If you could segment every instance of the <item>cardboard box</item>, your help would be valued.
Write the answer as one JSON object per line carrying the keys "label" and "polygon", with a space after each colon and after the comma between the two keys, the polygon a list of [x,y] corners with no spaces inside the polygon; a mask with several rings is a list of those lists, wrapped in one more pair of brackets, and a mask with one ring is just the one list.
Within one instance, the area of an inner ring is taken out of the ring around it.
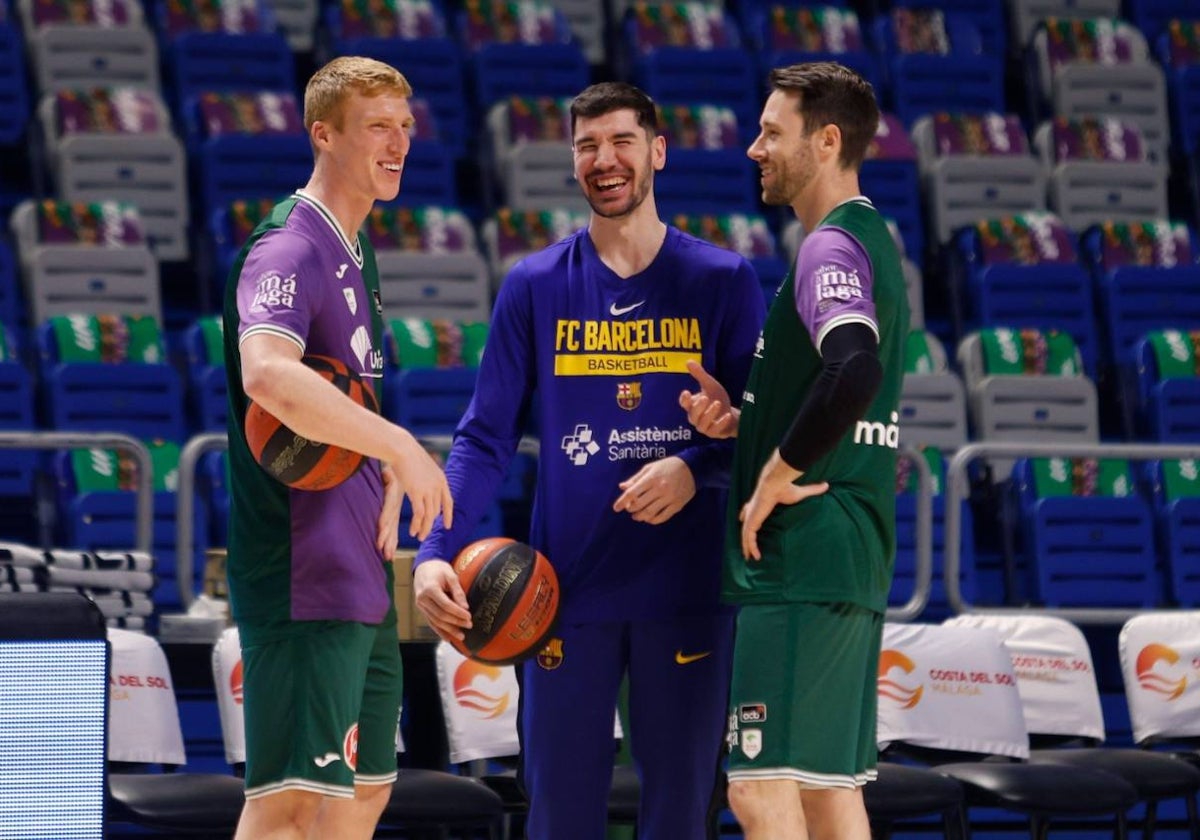
{"label": "cardboard box", "polygon": [[398,550],[394,556],[395,585],[394,591],[397,614],[397,633],[400,641],[434,641],[438,638],[421,613],[415,608],[411,569],[415,551],[411,550]]}

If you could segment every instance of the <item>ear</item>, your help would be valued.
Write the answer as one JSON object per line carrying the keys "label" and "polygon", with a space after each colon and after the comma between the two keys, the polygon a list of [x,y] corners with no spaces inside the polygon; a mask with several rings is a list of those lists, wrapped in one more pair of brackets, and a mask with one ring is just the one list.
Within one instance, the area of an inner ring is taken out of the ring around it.
{"label": "ear", "polygon": [[842,142],[840,129],[836,124],[830,123],[817,130],[817,153],[821,160],[835,160],[839,158]]}
{"label": "ear", "polygon": [[331,127],[328,123],[318,120],[313,123],[309,131],[310,136],[310,140],[315,149],[320,150],[324,150],[329,148],[330,142]]}
{"label": "ear", "polygon": [[654,171],[660,171],[665,167],[666,159],[666,140],[665,136],[661,134],[656,134],[651,142],[652,160],[652,166]]}

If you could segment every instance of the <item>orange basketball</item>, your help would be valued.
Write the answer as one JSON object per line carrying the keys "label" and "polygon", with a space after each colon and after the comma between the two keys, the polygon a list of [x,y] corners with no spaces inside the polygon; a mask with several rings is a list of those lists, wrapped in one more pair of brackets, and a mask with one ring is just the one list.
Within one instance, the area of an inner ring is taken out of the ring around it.
{"label": "orange basketball", "polygon": [[492,537],[471,543],[458,554],[453,565],[466,595],[472,616],[473,627],[466,631],[464,641],[453,643],[462,653],[478,661],[496,665],[514,664],[536,654],[552,635],[558,614],[559,588],[555,572],[547,558],[528,545],[503,537]]}
{"label": "orange basketball", "polygon": [[[312,441],[297,434],[256,403],[251,402],[246,414],[244,428],[250,451],[261,466],[276,479],[293,488],[312,491],[329,489],[345,481],[358,470],[365,457],[360,453],[339,447]],[[303,362],[333,384],[359,404],[379,412],[373,387],[365,383],[339,359],[319,355],[303,357]]]}

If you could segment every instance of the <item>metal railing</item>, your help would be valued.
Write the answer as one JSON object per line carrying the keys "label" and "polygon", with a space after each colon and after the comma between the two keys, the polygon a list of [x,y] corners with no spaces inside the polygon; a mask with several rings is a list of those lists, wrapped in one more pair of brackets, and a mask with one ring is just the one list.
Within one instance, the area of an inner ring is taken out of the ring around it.
{"label": "metal railing", "polygon": [[1200,458],[1200,444],[1064,444],[1010,443],[971,443],[957,450],[947,465],[945,489],[944,550],[944,571],[946,595],[950,606],[957,613],[1008,614],[1040,614],[1056,616],[1081,624],[1121,624],[1136,614],[1147,612],[1149,608],[1072,607],[978,605],[968,602],[962,594],[959,579],[961,560],[962,501],[967,499],[969,493],[967,467],[973,459],[989,456],[1015,457],[1120,458],[1131,460],[1147,460]]}
{"label": "metal railing", "polygon": [[0,433],[0,449],[56,450],[69,449],[114,449],[131,453],[137,464],[137,473],[135,528],[135,549],[152,553],[153,533],[153,465],[149,450],[143,442],[133,436],[117,433],[9,431]]}

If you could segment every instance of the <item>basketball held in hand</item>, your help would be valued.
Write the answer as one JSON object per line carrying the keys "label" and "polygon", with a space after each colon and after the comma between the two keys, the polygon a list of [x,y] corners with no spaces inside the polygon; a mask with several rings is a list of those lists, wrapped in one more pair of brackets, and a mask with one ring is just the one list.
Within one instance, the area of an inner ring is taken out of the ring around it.
{"label": "basketball held in hand", "polygon": [[492,537],[471,543],[458,554],[453,565],[468,601],[473,626],[465,632],[464,641],[454,641],[455,647],[465,655],[478,661],[494,665],[515,664],[536,654],[547,642],[553,633],[558,613],[560,590],[555,572],[547,558],[526,544],[505,537]]}
{"label": "basketball held in hand", "polygon": [[[365,458],[361,453],[339,447],[310,440],[297,434],[256,403],[251,402],[247,411],[244,426],[247,442],[254,458],[271,476],[292,488],[311,491],[325,490],[341,484],[358,470]],[[378,406],[372,386],[363,382],[359,376],[338,359],[319,355],[303,357],[302,362],[329,381],[358,404],[378,413]]]}

